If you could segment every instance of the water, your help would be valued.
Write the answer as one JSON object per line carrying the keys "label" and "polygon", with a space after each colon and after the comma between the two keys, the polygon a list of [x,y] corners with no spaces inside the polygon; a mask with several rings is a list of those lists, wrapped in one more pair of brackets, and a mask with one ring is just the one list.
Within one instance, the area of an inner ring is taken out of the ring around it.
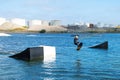
{"label": "water", "polygon": [[[70,80],[120,80],[120,46],[119,48],[120,42],[120,34],[118,33],[105,33],[101,34],[97,33],[80,33],[79,36],[80,41],[82,41],[84,45],[83,46],[80,51],[76,51],[76,47],[73,43],[73,39],[72,34],[39,34],[35,33],[37,34],[9,34],[12,36],[0,36],[0,80],[65,80],[63,79]],[[36,61],[28,62],[7,57],[9,56],[20,52],[25,49],[29,47],[39,46],[40,45],[56,46],[56,60],[52,62],[48,62]],[[91,49],[87,47],[89,47],[100,43],[108,40],[109,44],[109,49],[107,50]]]}

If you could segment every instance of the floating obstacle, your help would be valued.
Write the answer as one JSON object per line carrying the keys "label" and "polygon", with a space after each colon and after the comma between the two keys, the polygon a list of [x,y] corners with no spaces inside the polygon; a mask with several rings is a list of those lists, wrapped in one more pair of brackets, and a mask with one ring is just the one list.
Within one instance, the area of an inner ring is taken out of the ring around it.
{"label": "floating obstacle", "polygon": [[48,61],[53,60],[56,58],[56,51],[55,47],[49,46],[42,46],[38,47],[34,47],[28,48],[21,52],[17,54],[10,56],[8,57],[10,57],[23,60],[28,61],[39,59],[44,61]]}
{"label": "floating obstacle", "polygon": [[91,48],[104,49],[108,49],[108,41],[106,41],[102,43],[94,46],[90,47]]}

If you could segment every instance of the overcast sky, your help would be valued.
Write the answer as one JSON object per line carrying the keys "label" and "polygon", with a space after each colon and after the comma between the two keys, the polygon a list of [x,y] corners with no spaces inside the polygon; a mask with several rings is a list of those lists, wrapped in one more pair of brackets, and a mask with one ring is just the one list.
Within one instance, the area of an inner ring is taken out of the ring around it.
{"label": "overcast sky", "polygon": [[77,22],[88,22],[95,23],[99,22],[109,24],[120,24],[120,0],[0,0],[0,17],[3,17],[8,19],[15,18],[23,18],[27,20],[37,19],[44,20],[55,20],[53,19],[62,20],[63,25],[64,24],[71,24]]}

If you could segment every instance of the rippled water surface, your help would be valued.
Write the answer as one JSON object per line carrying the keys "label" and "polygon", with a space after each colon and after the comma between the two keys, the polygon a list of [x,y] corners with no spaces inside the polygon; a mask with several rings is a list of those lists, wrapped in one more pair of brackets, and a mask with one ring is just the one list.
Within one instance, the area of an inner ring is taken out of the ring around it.
{"label": "rippled water surface", "polygon": [[[120,34],[118,33],[101,33],[103,34],[97,33],[80,33],[79,36],[79,41],[83,41],[83,46],[80,51],[76,51],[76,47],[73,43],[73,38],[72,34],[9,34],[12,36],[0,36],[0,80],[65,80],[63,79],[70,80],[120,80]],[[40,45],[55,46],[56,48],[56,60],[52,61],[52,62],[34,61],[28,62],[7,57],[9,56],[20,52],[29,47],[35,47]],[[104,41],[108,41],[109,45],[109,49],[108,50],[96,49],[92,49],[88,48],[88,47],[104,42]]]}

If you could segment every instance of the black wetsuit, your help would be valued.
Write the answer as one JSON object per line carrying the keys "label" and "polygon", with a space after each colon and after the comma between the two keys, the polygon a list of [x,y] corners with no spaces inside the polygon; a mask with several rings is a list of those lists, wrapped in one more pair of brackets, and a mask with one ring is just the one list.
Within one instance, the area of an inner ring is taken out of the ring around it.
{"label": "black wetsuit", "polygon": [[78,43],[78,38],[74,38],[74,44],[78,46],[82,46],[83,45],[82,41],[81,44],[79,41]]}
{"label": "black wetsuit", "polygon": [[74,44],[76,45],[80,44],[79,43],[77,38],[74,38]]}

